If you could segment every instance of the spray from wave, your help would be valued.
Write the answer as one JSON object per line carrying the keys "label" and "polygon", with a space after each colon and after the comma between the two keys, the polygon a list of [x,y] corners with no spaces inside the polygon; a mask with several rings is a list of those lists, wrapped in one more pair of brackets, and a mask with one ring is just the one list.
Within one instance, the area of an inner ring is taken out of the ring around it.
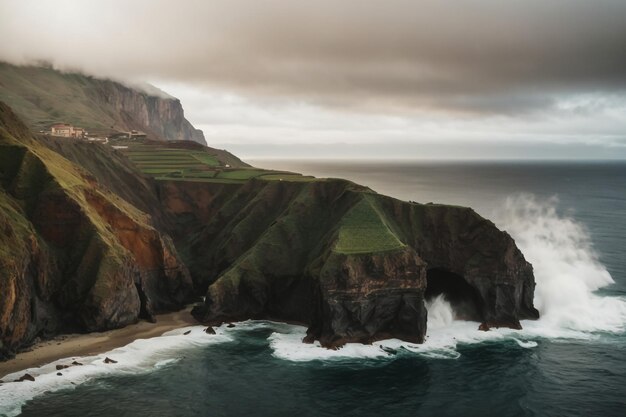
{"label": "spray from wave", "polygon": [[[425,343],[417,345],[394,339],[377,342],[373,345],[349,344],[338,350],[325,349],[318,344],[302,344],[306,327],[277,323],[253,321],[238,324],[234,330],[219,328],[216,338],[207,338],[200,327],[192,328],[191,335],[183,335],[189,329],[180,329],[159,338],[135,342],[123,348],[96,357],[80,359],[89,366],[71,368],[63,380],[56,377],[55,363],[39,369],[36,384],[16,385],[10,397],[0,395],[0,410],[10,415],[17,415],[24,401],[44,392],[68,387],[68,383],[79,383],[97,376],[113,373],[135,373],[163,366],[178,356],[181,349],[192,346],[230,341],[236,333],[261,327],[270,328],[274,331],[269,337],[269,343],[275,357],[292,361],[331,360],[346,360],[393,357],[399,354],[417,354],[434,359],[454,359],[460,356],[456,346],[497,340],[522,348],[534,348],[538,342],[530,339],[564,337],[585,339],[594,338],[599,332],[620,333],[626,329],[626,299],[599,295],[595,291],[614,282],[611,276],[598,260],[587,232],[584,227],[569,217],[558,215],[556,198],[541,201],[531,195],[520,195],[508,198],[492,216],[498,226],[511,234],[527,259],[533,264],[536,278],[535,304],[542,316],[538,321],[523,321],[524,330],[494,329],[487,332],[477,331],[478,323],[454,320],[454,311],[443,295],[427,300],[428,318],[428,333]],[[115,367],[101,364],[105,355],[111,355],[120,361]]]}
{"label": "spray from wave", "polygon": [[442,294],[425,302],[428,313],[428,330],[426,342],[420,345],[414,345],[395,339],[382,341],[372,346],[349,344],[337,351],[329,351],[317,345],[304,345],[300,342],[305,332],[301,327],[275,333],[269,338],[276,357],[294,361],[308,361],[318,359],[368,358],[389,356],[392,351],[409,352],[433,358],[457,358],[461,356],[456,349],[458,344],[469,344],[498,340],[508,341],[522,348],[532,348],[537,346],[536,338],[566,338],[589,339],[596,338],[600,332],[619,333],[626,331],[626,302],[623,298],[597,295],[595,291],[613,283],[611,276],[598,259],[586,229],[572,218],[558,214],[558,198],[552,198],[542,201],[532,195],[520,194],[506,199],[500,207],[491,216],[499,227],[510,233],[528,261],[533,264],[536,281],[535,304],[542,316],[538,321],[523,321],[524,330],[498,329],[482,332],[477,330],[480,323],[454,320],[455,314],[452,307]]}
{"label": "spray from wave", "polygon": [[521,194],[506,199],[502,207],[494,213],[494,219],[498,226],[510,233],[529,262],[533,264],[536,282],[534,302],[542,317],[538,322],[525,322],[523,326],[541,336],[550,337],[559,336],[580,337],[592,332],[624,332],[626,324],[626,301],[622,298],[596,295],[595,291],[612,283],[613,280],[606,269],[599,261],[586,228],[571,218],[559,215],[557,211],[558,200],[555,196],[543,202],[530,194]]}

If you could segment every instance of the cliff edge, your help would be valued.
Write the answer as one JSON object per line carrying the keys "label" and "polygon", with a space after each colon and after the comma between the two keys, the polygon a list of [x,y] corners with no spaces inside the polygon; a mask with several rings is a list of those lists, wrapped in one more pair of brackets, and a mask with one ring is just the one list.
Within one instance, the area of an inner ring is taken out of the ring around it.
{"label": "cliff edge", "polygon": [[131,87],[112,80],[99,78],[78,73],[67,73],[41,66],[17,66],[0,62],[0,101],[4,101],[34,131],[48,130],[51,125],[59,122],[72,124],[103,135],[134,130],[145,132],[151,139],[172,141],[187,140],[206,145],[203,131],[194,128],[186,118],[180,101],[149,85]]}
{"label": "cliff edge", "polygon": [[188,269],[181,260],[171,238],[157,229],[152,217],[138,209],[98,182],[93,175],[39,143],[6,105],[0,104],[0,358],[6,357],[39,337],[49,337],[59,333],[79,331],[99,331],[125,326],[142,318],[150,320],[155,313],[179,309],[192,300],[193,288]]}
{"label": "cliff edge", "polygon": [[318,341],[331,349],[349,342],[369,343],[392,337],[421,344],[427,335],[427,299],[443,294],[451,304],[458,319],[478,321],[483,329],[502,326],[520,328],[520,320],[539,317],[533,305],[534,272],[510,236],[469,208],[399,201],[345,180],[307,177],[293,173],[263,170],[248,166],[229,153],[188,142],[135,143],[120,151],[100,143],[35,137],[7,105],[0,105],[0,358],[5,358],[38,339],[62,333],[99,331],[127,325],[141,319],[153,320],[155,313],[176,310],[205,296],[192,312],[201,323],[212,324],[248,319],[270,319],[298,322],[308,326],[306,342]]}
{"label": "cliff edge", "polygon": [[193,219],[195,233],[189,244],[187,261],[197,290],[206,289],[205,303],[192,311],[197,319],[208,324],[247,319],[270,319],[300,322],[309,326],[307,341],[319,340],[324,346],[335,347],[348,342],[369,343],[392,336],[421,344],[426,334],[427,311],[423,301],[443,293],[450,302],[458,318],[482,322],[482,328],[501,327],[521,328],[520,319],[538,319],[538,311],[533,307],[534,281],[532,267],[525,259],[510,236],[469,208],[441,205],[409,203],[384,196],[345,180],[329,179],[306,182],[264,180],[260,178],[241,185],[202,184],[202,188],[212,196],[210,201],[197,199],[199,184],[180,182],[161,182],[162,203],[175,215]]}

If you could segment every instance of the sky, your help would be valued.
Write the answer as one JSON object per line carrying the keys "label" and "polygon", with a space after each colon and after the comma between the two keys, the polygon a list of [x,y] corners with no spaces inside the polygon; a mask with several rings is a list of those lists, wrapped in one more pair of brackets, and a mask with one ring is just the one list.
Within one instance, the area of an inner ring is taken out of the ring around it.
{"label": "sky", "polygon": [[188,120],[203,131],[210,146],[228,149],[245,158],[496,158],[626,158],[626,0],[391,0],[379,1],[357,0],[311,1],[289,0],[94,0],[0,1],[0,60],[22,65],[44,60],[61,70],[77,71],[127,82],[148,81],[181,100]]}

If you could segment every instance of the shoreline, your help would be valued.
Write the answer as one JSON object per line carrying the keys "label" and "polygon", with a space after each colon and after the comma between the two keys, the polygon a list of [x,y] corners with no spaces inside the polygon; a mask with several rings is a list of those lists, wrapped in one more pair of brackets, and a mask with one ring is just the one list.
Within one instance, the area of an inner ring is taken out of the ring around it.
{"label": "shoreline", "polygon": [[164,333],[178,328],[196,325],[202,325],[190,315],[192,305],[176,312],[156,315],[156,323],[143,321],[118,329],[101,332],[82,334],[59,335],[51,339],[39,342],[32,346],[30,350],[19,353],[12,359],[0,363],[0,381],[7,375],[28,369],[42,366],[61,359],[78,356],[89,356],[103,353],[127,345],[137,339],[145,339],[160,336]]}

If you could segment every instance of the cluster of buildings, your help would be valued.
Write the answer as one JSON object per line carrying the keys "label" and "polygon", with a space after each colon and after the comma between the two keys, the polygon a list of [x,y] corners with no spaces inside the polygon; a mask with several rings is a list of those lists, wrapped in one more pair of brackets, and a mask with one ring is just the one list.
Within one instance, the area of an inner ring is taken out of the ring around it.
{"label": "cluster of buildings", "polygon": [[87,133],[83,128],[73,126],[73,125],[65,123],[58,123],[51,126],[50,135],[53,136],[73,138],[84,138]]}
{"label": "cluster of buildings", "polygon": [[[83,128],[74,126],[67,123],[56,123],[50,127],[50,131],[47,132],[41,131],[41,133],[45,133],[51,136],[68,138],[83,139],[91,141],[95,141],[108,142],[108,138],[104,138],[88,137],[88,132]],[[123,132],[112,135],[111,138],[138,139],[142,139],[146,138],[146,133],[136,130],[132,130],[128,132]]]}

